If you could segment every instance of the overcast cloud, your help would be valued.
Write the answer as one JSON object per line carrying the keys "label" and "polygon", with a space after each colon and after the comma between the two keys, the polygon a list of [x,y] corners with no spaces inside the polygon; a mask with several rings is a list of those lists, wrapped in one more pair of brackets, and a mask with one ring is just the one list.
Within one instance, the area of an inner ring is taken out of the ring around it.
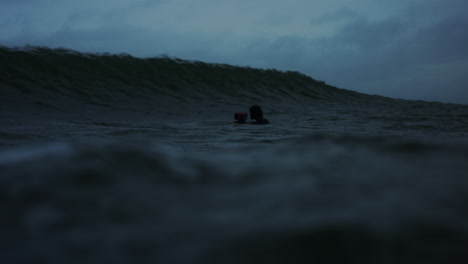
{"label": "overcast cloud", "polygon": [[181,58],[285,70],[296,70],[339,87],[367,93],[402,98],[462,103],[468,104],[468,1],[460,0],[314,0],[239,0],[233,1],[217,0],[0,0],[0,44],[8,46],[41,45],[52,47],[65,47],[87,52],[125,52],[142,58],[164,54]]}

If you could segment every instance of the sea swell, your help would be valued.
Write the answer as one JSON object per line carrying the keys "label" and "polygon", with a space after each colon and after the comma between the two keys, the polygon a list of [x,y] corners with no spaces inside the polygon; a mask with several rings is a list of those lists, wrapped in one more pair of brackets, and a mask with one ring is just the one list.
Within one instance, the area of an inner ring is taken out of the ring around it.
{"label": "sea swell", "polygon": [[105,260],[120,263],[147,263],[152,262],[175,263],[255,263],[267,261],[274,263],[338,262],[367,263],[383,262],[394,263],[410,262],[441,263],[447,261],[458,263],[467,257],[468,236],[466,207],[468,182],[466,178],[468,152],[465,145],[456,144],[450,145],[381,138],[332,137],[325,135],[317,135],[261,147],[245,147],[227,152],[193,154],[150,142],[79,142],[39,146],[22,153],[18,150],[0,153],[2,175],[0,179],[1,192],[3,245],[1,253],[6,262],[25,263],[36,260],[51,263],[100,263]]}
{"label": "sea swell", "polygon": [[[257,102],[290,104],[294,102],[307,102],[315,104],[338,104],[350,106],[373,104],[374,105],[396,105],[397,101],[377,96],[371,96],[336,88],[297,72],[281,72],[273,69],[265,70],[219,64],[211,64],[165,57],[140,59],[128,55],[94,54],[79,53],[71,50],[33,47],[26,49],[16,49],[2,47],[0,51],[1,64],[0,66],[2,91],[6,97],[16,95],[16,100],[27,99],[45,107],[55,107],[61,110],[66,110],[67,106],[76,104],[81,106],[90,105],[119,108],[150,109],[157,113],[171,106],[166,102],[182,104],[229,105],[237,106],[241,103],[252,103]],[[59,103],[65,99],[65,106]]]}
{"label": "sea swell", "polygon": [[[284,72],[182,60],[175,58],[135,58],[128,55],[90,54],[61,49],[0,47],[0,208],[4,213],[0,220],[0,259],[6,263],[289,263],[338,262],[361,263],[465,263],[468,243],[467,208],[468,106],[396,99],[358,93],[337,88],[297,72]],[[234,112],[247,111],[252,104],[260,104],[271,123],[267,125],[235,124],[232,119]]]}

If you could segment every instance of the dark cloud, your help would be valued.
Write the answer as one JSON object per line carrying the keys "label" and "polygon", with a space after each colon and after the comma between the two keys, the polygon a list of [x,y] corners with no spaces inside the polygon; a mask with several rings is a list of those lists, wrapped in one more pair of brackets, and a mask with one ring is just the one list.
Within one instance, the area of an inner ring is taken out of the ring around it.
{"label": "dark cloud", "polygon": [[436,20],[427,20],[427,12],[435,10],[427,7],[421,9],[421,15],[413,13],[413,7],[396,16],[374,21],[356,13],[344,10],[329,16],[320,17],[319,21],[325,23],[340,18],[338,14],[345,13],[341,20],[347,21],[336,34],[328,38],[315,39],[311,37],[297,36],[280,37],[274,40],[254,42],[246,53],[257,61],[261,61],[260,65],[274,65],[275,67],[299,70],[319,79],[323,79],[330,83],[343,87],[374,94],[414,99],[437,100],[462,103],[468,103],[468,76],[464,70],[468,65],[468,35],[466,31],[468,24],[468,18],[453,7],[432,6],[439,12]]}
{"label": "dark cloud", "polygon": [[331,13],[326,13],[318,17],[311,20],[311,24],[314,25],[322,25],[332,23],[336,23],[342,21],[346,21],[346,20],[359,18],[361,17],[358,13],[354,11],[349,8],[341,8]]}
{"label": "dark cloud", "polygon": [[[444,100],[456,102],[468,102],[468,93],[462,89],[468,82],[466,75],[454,76],[456,73],[460,74],[458,68],[468,62],[468,35],[465,34],[468,23],[466,16],[457,14],[442,14],[443,18],[428,24],[426,20],[418,21],[417,17],[408,18],[408,13],[384,21],[372,22],[361,19],[357,19],[342,29],[335,37],[324,42],[327,46],[332,47],[330,53],[326,55],[340,75],[346,76],[346,82],[357,89],[361,88],[369,92],[399,97],[403,96],[415,99],[420,98],[436,100],[443,95]],[[333,73],[333,68],[328,70]],[[435,95],[435,91],[440,91]],[[450,63],[454,65],[446,65]]]}

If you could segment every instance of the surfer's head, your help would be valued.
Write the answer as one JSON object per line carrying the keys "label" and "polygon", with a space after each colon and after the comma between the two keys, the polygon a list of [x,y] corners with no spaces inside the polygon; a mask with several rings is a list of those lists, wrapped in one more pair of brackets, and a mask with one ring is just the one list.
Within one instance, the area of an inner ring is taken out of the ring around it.
{"label": "surfer's head", "polygon": [[250,109],[250,118],[252,119],[259,120],[263,119],[263,112],[260,106],[256,105],[253,105]]}

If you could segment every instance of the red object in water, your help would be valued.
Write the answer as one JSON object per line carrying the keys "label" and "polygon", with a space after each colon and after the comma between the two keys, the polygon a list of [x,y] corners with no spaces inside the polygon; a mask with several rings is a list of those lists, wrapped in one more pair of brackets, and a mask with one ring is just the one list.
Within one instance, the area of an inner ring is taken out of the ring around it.
{"label": "red object in water", "polygon": [[235,112],[234,119],[236,120],[240,123],[246,123],[246,122],[248,118],[248,114],[245,112],[237,112],[236,114]]}

